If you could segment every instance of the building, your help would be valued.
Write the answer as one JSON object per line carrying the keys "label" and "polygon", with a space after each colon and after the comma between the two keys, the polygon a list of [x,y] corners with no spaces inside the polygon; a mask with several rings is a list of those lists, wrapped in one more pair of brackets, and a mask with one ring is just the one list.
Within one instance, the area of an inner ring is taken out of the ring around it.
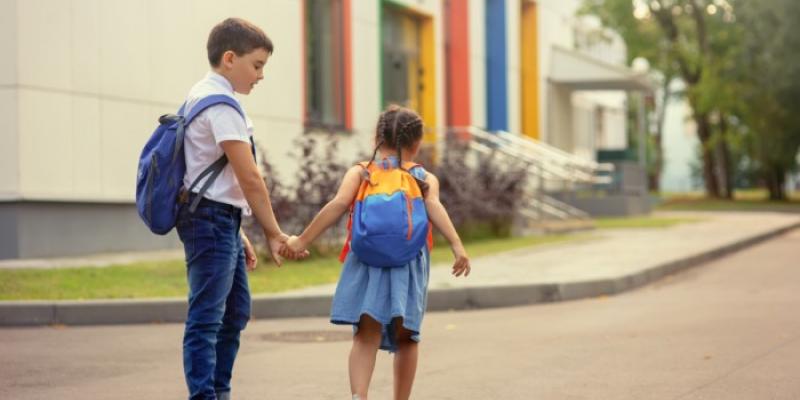
{"label": "building", "polygon": [[434,143],[440,126],[472,126],[521,134],[589,159],[596,159],[597,149],[626,147],[625,90],[644,90],[641,79],[623,66],[625,48],[617,37],[597,42],[583,20],[574,16],[580,0],[235,0],[230,2],[130,0],[0,0],[0,49],[6,60],[0,66],[0,258],[42,257],[113,251],[175,247],[178,241],[151,235],[138,219],[133,202],[137,158],[159,115],[176,111],[190,86],[207,72],[205,41],[212,26],[228,16],[241,16],[264,28],[275,44],[275,52],[265,69],[265,78],[252,95],[241,98],[256,127],[256,140],[281,171],[297,167],[288,153],[295,138],[317,128],[338,131],[352,155],[370,147],[377,114],[390,101],[417,109],[431,129],[425,140]]}

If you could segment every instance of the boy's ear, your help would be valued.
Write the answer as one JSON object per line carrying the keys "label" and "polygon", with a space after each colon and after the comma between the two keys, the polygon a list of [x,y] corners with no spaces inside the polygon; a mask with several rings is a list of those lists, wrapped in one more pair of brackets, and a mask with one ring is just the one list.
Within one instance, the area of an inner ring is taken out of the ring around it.
{"label": "boy's ear", "polygon": [[221,58],[220,64],[223,66],[230,68],[233,64],[233,60],[236,55],[232,50],[229,50],[224,52]]}

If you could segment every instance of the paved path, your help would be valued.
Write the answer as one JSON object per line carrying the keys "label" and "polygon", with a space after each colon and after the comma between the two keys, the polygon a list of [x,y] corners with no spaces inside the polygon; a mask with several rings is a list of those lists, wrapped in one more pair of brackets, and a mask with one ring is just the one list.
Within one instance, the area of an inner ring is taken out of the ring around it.
{"label": "paved path", "polygon": [[[606,279],[615,279],[695,256],[702,256],[710,251],[785,227],[800,225],[800,215],[776,213],[729,212],[719,213],[673,212],[655,214],[655,216],[690,217],[699,218],[697,222],[679,224],[668,228],[628,229],[613,229],[600,231],[593,239],[518,250],[473,260],[473,274],[467,279],[454,279],[447,268],[436,268],[432,270],[430,288],[437,289],[536,284],[558,284]],[[324,285],[294,292],[307,294],[332,294],[336,285]]]}

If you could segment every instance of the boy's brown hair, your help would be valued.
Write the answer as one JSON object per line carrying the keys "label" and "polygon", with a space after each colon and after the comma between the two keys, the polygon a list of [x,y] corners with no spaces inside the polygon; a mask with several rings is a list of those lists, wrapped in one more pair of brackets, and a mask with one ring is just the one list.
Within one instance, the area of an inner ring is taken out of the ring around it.
{"label": "boy's brown hair", "polygon": [[218,67],[221,61],[223,54],[227,51],[232,51],[238,56],[242,56],[256,49],[262,48],[270,54],[273,54],[273,43],[262,30],[253,24],[241,18],[227,18],[212,29],[209,35],[207,46],[208,58],[212,67]]}

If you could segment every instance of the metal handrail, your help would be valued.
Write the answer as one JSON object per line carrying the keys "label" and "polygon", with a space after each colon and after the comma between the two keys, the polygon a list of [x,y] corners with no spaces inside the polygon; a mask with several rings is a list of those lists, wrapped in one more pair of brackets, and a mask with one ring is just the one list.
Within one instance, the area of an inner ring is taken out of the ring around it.
{"label": "metal handrail", "polygon": [[[614,171],[613,164],[600,163],[567,153],[562,150],[535,140],[502,131],[494,133],[472,126],[465,127],[452,127],[445,129],[448,134],[466,133],[470,143],[480,143],[487,147],[497,150],[514,158],[519,159],[542,169],[557,179],[573,183],[587,183],[591,184],[610,183],[612,177],[597,175],[598,172]],[[486,146],[486,142],[492,146]]]}
{"label": "metal handrail", "polygon": [[[450,127],[443,130],[448,135],[456,135],[459,139],[468,140],[469,149],[484,154],[500,154],[513,160],[518,160],[526,164],[526,171],[532,178],[526,188],[528,198],[520,211],[523,216],[538,220],[546,216],[562,220],[571,219],[585,220],[591,217],[587,213],[575,207],[544,194],[545,181],[565,182],[571,184],[584,184],[607,183],[611,178],[607,176],[597,176],[598,172],[613,171],[614,165],[599,163],[577,156],[538,141],[503,131],[491,132],[472,126],[465,127]],[[438,135],[441,140],[444,135]]]}

